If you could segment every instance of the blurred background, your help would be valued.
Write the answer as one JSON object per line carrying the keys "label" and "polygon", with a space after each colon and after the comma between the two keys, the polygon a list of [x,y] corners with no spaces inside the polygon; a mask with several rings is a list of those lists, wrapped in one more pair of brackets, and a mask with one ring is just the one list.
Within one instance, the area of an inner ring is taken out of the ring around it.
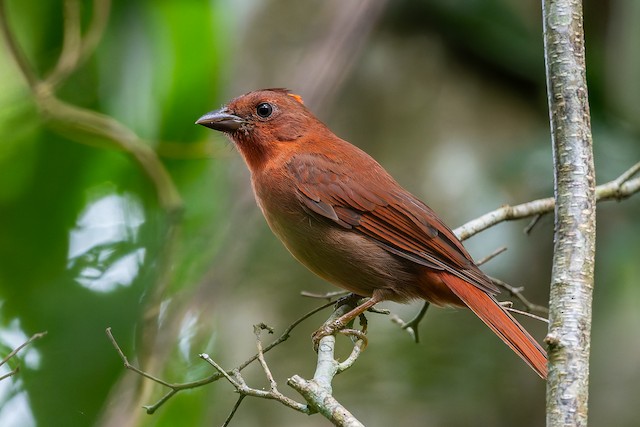
{"label": "blurred background", "polygon": [[[192,124],[199,116],[252,89],[284,86],[303,96],[307,105],[339,135],[371,153],[408,189],[424,200],[453,228],[497,207],[552,195],[553,180],[539,3],[514,0],[455,1],[441,0],[310,0],[67,1],[5,0],[1,16],[30,68],[20,70],[5,38],[0,45],[0,353],[2,357],[37,331],[49,332],[1,368],[0,376],[19,365],[20,373],[0,382],[0,426],[221,426],[238,396],[222,381],[177,394],[150,416],[141,406],[155,404],[168,390],[125,369],[104,331],[108,326],[133,364],[171,383],[205,378],[213,370],[196,355],[205,351],[226,368],[235,367],[256,352],[252,325],[264,321],[277,333],[322,302],[299,296],[301,290],[323,293],[336,289],[309,273],[292,258],[270,232],[254,203],[245,164],[223,136]],[[417,345],[384,315],[370,315],[370,346],[352,369],[334,379],[334,395],[367,426],[543,426],[545,385],[470,312],[433,308],[421,325],[421,342]],[[640,197],[599,204],[596,285],[594,298],[590,407],[591,425],[637,426],[637,402],[640,395],[640,285]],[[640,159],[640,2],[625,0],[585,1],[588,73],[598,183],[610,181]],[[553,229],[553,215],[547,215],[525,236],[526,221],[501,224],[465,242],[477,259],[504,245],[509,250],[483,267],[487,272],[524,289],[528,299],[547,306]],[[303,323],[287,342],[266,355],[282,391],[297,399],[285,380],[295,374],[310,378],[316,363],[309,336],[330,314],[326,310]],[[302,415],[271,401],[245,399],[231,426],[326,426],[324,417]],[[253,366],[244,371],[250,386],[267,386],[263,372]],[[417,304],[385,306],[407,320],[421,308]],[[522,323],[542,340],[547,325],[523,317]]]}

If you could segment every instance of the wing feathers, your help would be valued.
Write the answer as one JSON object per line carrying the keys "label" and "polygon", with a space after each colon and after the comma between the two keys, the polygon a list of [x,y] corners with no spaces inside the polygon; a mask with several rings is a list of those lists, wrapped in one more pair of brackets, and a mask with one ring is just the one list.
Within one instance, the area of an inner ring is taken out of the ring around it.
{"label": "wing feathers", "polygon": [[[308,210],[332,221],[347,229],[353,229],[369,237],[390,252],[416,263],[437,270],[446,270],[485,291],[493,294],[499,291],[484,274],[477,268],[464,248],[447,226],[438,219],[434,212],[423,203],[404,190],[379,166],[367,172],[372,176],[366,178],[337,173],[337,165],[326,156],[307,154],[293,157],[287,165],[296,178],[298,197]],[[366,180],[371,184],[366,188],[360,183]]]}

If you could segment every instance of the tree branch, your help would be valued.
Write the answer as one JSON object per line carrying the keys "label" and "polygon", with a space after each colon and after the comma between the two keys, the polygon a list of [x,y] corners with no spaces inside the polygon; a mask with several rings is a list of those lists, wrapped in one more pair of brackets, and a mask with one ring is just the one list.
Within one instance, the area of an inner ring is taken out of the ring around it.
{"label": "tree branch", "polygon": [[[465,240],[501,222],[521,219],[545,214],[553,211],[555,206],[555,201],[553,197],[549,197],[528,202],[512,206],[506,205],[472,220],[453,230],[457,237],[461,240]],[[614,180],[596,187],[595,194],[597,202],[609,200],[621,200],[627,198],[640,191],[640,177],[633,178],[640,170],[640,162],[634,165]]]}
{"label": "tree branch", "polygon": [[[549,374],[547,386],[547,427],[587,426],[590,335],[595,256],[596,200],[595,176],[586,77],[582,5],[581,0],[543,0],[544,47],[547,78],[547,87],[554,158],[555,234],[550,298],[549,331],[545,341],[549,346]],[[620,177],[625,182],[635,171]]]}

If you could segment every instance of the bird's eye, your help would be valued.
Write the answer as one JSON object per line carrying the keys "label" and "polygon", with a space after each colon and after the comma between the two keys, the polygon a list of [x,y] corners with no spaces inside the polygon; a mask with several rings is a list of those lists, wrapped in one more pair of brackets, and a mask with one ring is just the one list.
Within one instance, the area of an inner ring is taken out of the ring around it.
{"label": "bird's eye", "polygon": [[256,112],[260,118],[267,118],[272,115],[273,109],[273,108],[271,104],[267,103],[260,103],[256,108]]}

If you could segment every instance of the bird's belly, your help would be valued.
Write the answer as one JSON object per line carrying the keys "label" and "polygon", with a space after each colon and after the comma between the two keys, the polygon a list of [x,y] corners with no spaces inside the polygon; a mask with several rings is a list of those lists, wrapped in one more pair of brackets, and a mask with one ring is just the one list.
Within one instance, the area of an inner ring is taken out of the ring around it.
{"label": "bird's belly", "polygon": [[319,219],[309,215],[301,209],[297,212],[262,210],[270,227],[295,258],[316,274],[335,285],[362,296],[371,296],[375,290],[385,299],[401,302],[421,297],[416,278],[417,267],[393,255],[368,238],[354,230],[346,229],[323,219]]}

